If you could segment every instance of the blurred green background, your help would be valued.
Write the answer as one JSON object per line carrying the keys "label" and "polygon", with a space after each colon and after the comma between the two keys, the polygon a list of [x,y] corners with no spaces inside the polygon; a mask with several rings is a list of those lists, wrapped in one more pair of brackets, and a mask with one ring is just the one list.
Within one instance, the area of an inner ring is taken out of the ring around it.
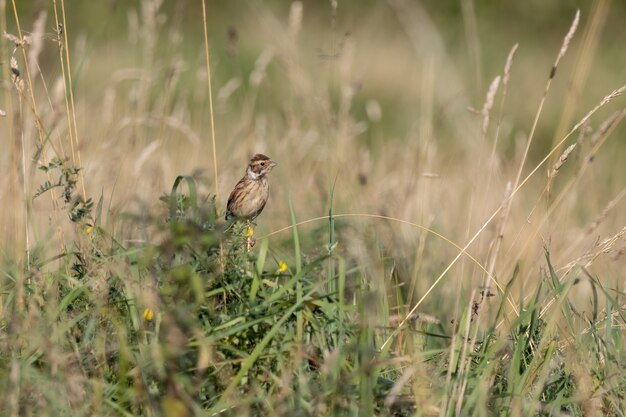
{"label": "blurred green background", "polygon": [[[420,93],[419,78],[428,54],[417,50],[399,17],[419,10],[432,24],[447,58],[448,70],[460,79],[459,91],[450,98],[467,97],[469,105],[480,108],[491,80],[500,73],[512,45],[519,43],[509,94],[509,106],[516,106],[508,115],[513,125],[529,128],[553,61],[577,9],[581,11],[580,27],[570,50],[560,67],[546,111],[540,123],[539,146],[533,149],[535,156],[544,155],[563,108],[563,96],[571,85],[571,78],[583,38],[583,31],[595,12],[599,13],[597,45],[586,59],[590,60],[582,85],[574,92],[576,116],[580,116],[610,91],[620,86],[626,76],[626,26],[622,23],[626,17],[626,4],[621,1],[532,1],[518,2],[489,0],[427,1],[338,1],[334,13],[330,1],[304,1],[302,27],[297,44],[299,57],[309,70],[324,75],[348,38],[355,46],[355,81],[360,84],[353,108],[356,115],[365,115],[365,103],[369,97],[379,101],[384,111],[383,128],[366,131],[365,135],[372,141],[383,136],[405,136],[414,118]],[[80,63],[88,60],[93,65],[80,74],[76,88],[90,96],[111,83],[111,76],[115,69],[140,66],[143,59],[139,26],[142,20],[142,1],[98,1],[67,3],[67,18],[72,46],[79,38],[85,45],[73,58],[80,72]],[[291,1],[207,1],[209,41],[214,60],[212,70],[216,91],[234,77],[249,77],[262,50],[280,42],[280,26],[287,26]],[[172,51],[171,33],[175,32],[182,39],[175,52],[186,61],[178,89],[194,87],[195,68],[203,63],[202,5],[199,1],[169,1],[158,2],[157,50]],[[258,96],[260,108],[279,108],[280,90],[289,87],[280,81],[286,74],[271,64],[269,70],[272,80]],[[52,34],[55,29],[50,5],[43,1],[17,1],[18,12],[27,31],[30,17],[43,8],[49,12],[47,30]],[[236,34],[236,58],[229,54],[229,31]],[[43,63],[56,59],[55,48],[46,48]],[[241,99],[246,93],[246,83],[234,95]],[[15,33],[14,22],[9,12],[8,30]],[[45,72],[50,81],[60,74],[54,70]],[[201,110],[206,114],[206,99]]]}

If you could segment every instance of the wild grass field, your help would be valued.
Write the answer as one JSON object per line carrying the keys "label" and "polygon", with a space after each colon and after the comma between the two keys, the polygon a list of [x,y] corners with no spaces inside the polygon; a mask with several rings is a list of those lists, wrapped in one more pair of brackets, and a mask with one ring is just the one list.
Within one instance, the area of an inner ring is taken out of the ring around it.
{"label": "wild grass field", "polygon": [[[433,1],[179,1],[153,0],[84,2],[0,0],[0,132],[2,177],[0,227],[0,416],[348,416],[626,416],[626,127],[626,51],[625,4],[608,0],[502,2],[485,0]],[[253,229],[223,221],[227,197],[252,155],[261,151],[279,164],[269,175],[271,198]]]}

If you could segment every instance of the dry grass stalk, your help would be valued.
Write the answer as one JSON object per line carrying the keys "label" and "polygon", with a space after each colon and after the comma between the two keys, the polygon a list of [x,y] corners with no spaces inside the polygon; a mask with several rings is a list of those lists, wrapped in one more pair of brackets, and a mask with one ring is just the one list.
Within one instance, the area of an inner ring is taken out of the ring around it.
{"label": "dry grass stalk", "polygon": [[[615,98],[621,96],[626,90],[626,85],[625,85],[615,90],[608,95],[603,98],[602,101],[591,110],[578,122],[567,136],[569,136],[573,132],[582,126],[587,123],[588,119],[598,110],[602,107],[607,104]],[[618,114],[618,116],[622,114],[626,114],[626,108],[623,112]],[[611,127],[609,126],[607,130]]]}
{"label": "dry grass stalk", "polygon": [[[617,116],[614,120],[609,123],[600,127],[601,134],[599,133],[590,140],[593,142],[592,148],[584,158],[584,163],[583,167],[586,168],[592,163],[596,155],[600,148],[606,141],[615,128],[617,127],[624,117],[626,117],[626,109],[621,112],[617,112]],[[609,117],[610,120],[613,117]]]}
{"label": "dry grass stalk", "polygon": [[512,66],[512,62],[515,54],[519,45],[517,42],[512,48],[509,53],[505,64],[503,79],[503,86],[507,86],[510,79],[510,71]]}
{"label": "dry grass stalk", "polygon": [[114,109],[116,97],[116,92],[114,88],[110,87],[105,90],[102,100],[102,104],[101,106],[102,110],[101,114],[102,120],[105,125],[110,125],[113,120]]}
{"label": "dry grass stalk", "polygon": [[510,202],[510,198],[513,190],[511,181],[508,181],[505,188],[504,197],[502,204],[505,205],[509,204]]}
{"label": "dry grass stalk", "polygon": [[584,141],[586,137],[588,137],[592,130],[591,126],[589,126],[589,123],[585,123],[580,129],[578,138],[576,142],[576,144],[581,145]]}
{"label": "dry grass stalk", "polygon": [[[561,48],[553,66],[545,87],[543,94],[536,112],[530,132],[522,156],[514,183],[511,198],[515,196],[519,190],[549,158],[558,151],[567,138],[576,130],[576,128],[569,132],[546,156],[522,181],[522,174],[529,153],[530,147],[534,138],[540,116],[541,116],[546,99],[559,62],[566,52],[578,25],[581,11],[577,10],[574,20],[568,32],[565,37]],[[510,208],[510,204],[505,207],[500,207],[504,209],[504,220],[508,219]],[[599,107],[587,114],[592,115]],[[545,188],[549,191],[549,183]],[[489,220],[494,218],[496,213]]]}
{"label": "dry grass stalk", "polygon": [[17,61],[15,57],[11,57],[10,62],[10,67],[12,75],[12,80],[15,87],[17,91],[20,95],[23,95],[25,90],[25,84],[18,67]]}
{"label": "dry grass stalk", "polygon": [[[598,250],[595,253],[594,259],[601,254],[609,253],[617,242],[623,239],[626,234],[626,226],[615,234],[606,238],[600,242],[597,246]],[[586,266],[591,265],[587,264]]]}
{"label": "dry grass stalk", "polygon": [[[552,149],[526,177],[519,186],[515,187],[514,193],[538,170],[565,142],[576,130],[587,124],[589,118],[601,108],[620,95],[626,90],[626,84],[606,96],[575,125]],[[586,159],[587,163],[591,161],[597,149],[594,149]],[[546,190],[549,190],[549,184],[546,185]],[[608,127],[607,132],[611,129]],[[602,137],[606,137],[605,133]],[[620,114],[626,114],[626,112]]]}
{"label": "dry grass stalk", "polygon": [[489,160],[491,169],[490,168],[487,186],[484,191],[488,193],[491,187],[492,178],[496,168],[497,162],[496,151],[498,144],[502,125],[504,104],[506,99],[508,83],[510,79],[510,74],[514,57],[519,44],[516,43],[511,49],[507,57],[502,78],[502,91],[498,119],[495,131],[495,135]]}
{"label": "dry grass stalk", "polygon": [[596,145],[601,138],[608,132],[616,121],[622,116],[626,115],[626,108],[621,111],[616,111],[603,122],[600,126],[598,130],[591,138],[590,143],[592,147]]}
{"label": "dry grass stalk", "polygon": [[492,82],[488,90],[484,104],[481,113],[483,117],[482,133],[485,135],[489,124],[490,115],[490,111],[493,106],[496,93],[500,84],[501,77],[497,76]]}
{"label": "dry grass stalk", "polygon": [[206,4],[205,0],[202,0],[202,16],[204,40],[204,49],[207,80],[207,85],[209,104],[209,109],[211,133],[212,151],[214,170],[214,189],[216,201],[219,201],[218,175],[217,156],[214,111],[213,102],[211,70],[208,40],[208,33],[206,11]]}
{"label": "dry grass stalk", "polygon": [[239,89],[242,84],[240,77],[233,77],[222,86],[218,91],[217,98],[219,106],[221,107],[225,106],[229,99],[232,95],[234,93]]}
{"label": "dry grass stalk", "polygon": [[[552,149],[531,171],[522,181],[521,176],[523,168],[534,133],[550,86],[552,78],[549,78],[548,82],[534,120],[530,135],[526,145],[524,153],[516,179],[511,194],[511,200],[519,191],[534,175],[547,160],[562,146],[565,141],[597,111],[616,97],[620,96],[626,89],[625,85],[604,97],[602,101],[586,114]],[[508,218],[510,207],[510,203],[505,207],[501,204],[483,224],[466,244],[460,253],[454,258],[437,278],[431,288],[438,284],[452,267],[457,262],[461,255],[482,233],[485,229],[500,212],[504,209],[504,219]],[[421,303],[431,290],[429,290],[417,303],[414,308],[418,308]],[[383,344],[383,347],[387,345],[395,335],[394,331]],[[403,321],[399,327],[405,323]]]}
{"label": "dry grass stalk", "polygon": [[38,12],[38,14],[33,24],[32,30],[29,36],[33,46],[28,49],[28,60],[32,78],[36,77],[40,72],[38,60],[43,48],[44,31],[47,19],[47,12],[43,9]]}
{"label": "dry grass stalk", "polygon": [[403,388],[408,384],[416,370],[415,366],[410,366],[404,370],[403,374],[397,379],[389,393],[384,402],[385,406],[389,408],[393,406],[397,399],[401,396]]}
{"label": "dry grass stalk", "polygon": [[550,78],[553,78],[556,72],[557,66],[560,61],[564,56],[568,49],[570,43],[577,29],[579,23],[580,17],[580,10],[577,10],[575,17],[569,30],[565,37],[558,55],[556,60],[551,71]]}
{"label": "dry grass stalk", "polygon": [[503,200],[501,204],[503,208],[500,212],[499,226],[497,234],[495,238],[491,243],[492,252],[487,270],[488,274],[485,278],[483,286],[488,285],[489,275],[493,275],[501,243],[504,237],[504,231],[506,223],[506,213],[511,202],[510,198],[513,190],[511,181],[508,181],[505,188]]}
{"label": "dry grass stalk", "polygon": [[567,160],[572,151],[574,150],[577,144],[575,143],[566,148],[565,150],[561,155],[558,161],[557,161],[549,175],[550,179],[553,179],[557,174],[560,169]]}
{"label": "dry grass stalk", "polygon": [[[614,251],[614,246],[625,238],[626,232],[626,226],[620,230],[620,231],[613,235],[609,236],[602,240],[598,239],[591,249],[588,250],[576,259],[570,262],[560,269],[566,271],[561,275],[564,277],[573,269],[578,266],[581,266],[583,270],[590,267],[598,257],[604,254],[608,254]],[[552,304],[548,303],[542,312],[542,316]],[[620,255],[621,249],[616,251],[618,256]]]}
{"label": "dry grass stalk", "polygon": [[301,27],[302,20],[303,14],[303,5],[301,1],[293,1],[290,8],[289,19],[289,29],[292,35],[296,35],[300,31]]}
{"label": "dry grass stalk", "polygon": [[[571,74],[567,74],[570,78],[568,82],[568,91],[566,95],[563,99],[563,105],[561,111],[560,119],[556,127],[552,141],[553,144],[566,133],[574,119],[580,104],[580,94],[585,88],[592,64],[597,63],[597,61],[594,57],[598,50],[597,46],[602,36],[602,29],[605,25],[607,16],[610,8],[610,2],[599,1],[594,3],[587,15],[581,39],[577,48],[577,52]],[[550,165],[554,164],[556,160],[551,158]]]}
{"label": "dry grass stalk", "polygon": [[[542,112],[548,92],[549,92],[552,80],[556,74],[556,70],[560,61],[565,54],[574,35],[579,22],[580,14],[580,10],[577,10],[575,17],[569,30],[565,37],[558,55],[553,65],[541,100],[533,123],[522,159],[515,182],[514,189],[517,189],[520,181],[523,170],[528,154],[538,123],[539,118]],[[560,146],[559,144],[554,150],[558,149]]]}
{"label": "dry grass stalk", "polygon": [[[597,112],[602,107],[608,103],[614,98],[619,96],[626,89],[626,85],[605,96],[602,101],[591,110],[563,137],[531,172],[522,183],[520,187],[549,159],[573,134],[576,130],[587,124],[591,116]],[[539,231],[540,225],[546,221],[560,204],[574,185],[577,179],[572,179],[552,202],[542,220],[538,223],[536,228],[532,235],[535,236]],[[584,162],[576,176],[577,178],[581,177],[585,169],[588,168],[594,156],[607,138],[612,130],[610,127],[602,136],[602,140],[598,142],[590,152],[589,155],[584,158]],[[577,265],[577,260],[567,265],[563,268],[569,272],[573,267]],[[547,191],[549,192],[550,185],[549,181],[541,195]],[[524,252],[530,243],[530,239],[528,239],[522,252]],[[618,121],[612,124],[613,128],[620,122]],[[584,237],[582,235],[578,241]],[[577,245],[573,244],[572,248]]]}
{"label": "dry grass stalk", "polygon": [[274,52],[273,48],[269,47],[264,49],[260,56],[255,62],[254,69],[250,75],[249,80],[250,85],[254,87],[258,87],[261,83],[265,77],[267,72],[267,68],[269,64],[272,60],[274,56]]}
{"label": "dry grass stalk", "polygon": [[[203,41],[206,69],[207,87],[209,105],[209,110],[211,134],[212,154],[213,160],[214,176],[213,180],[214,184],[215,201],[219,204],[219,184],[217,160],[217,150],[215,128],[215,122],[213,100],[212,86],[211,69],[209,48],[206,6],[206,1],[202,0]],[[220,241],[220,266],[222,271],[224,270],[223,245]]]}
{"label": "dry grass stalk", "polygon": [[5,32],[4,31],[3,37],[9,41],[14,44],[15,48],[22,47],[30,46],[31,44],[31,38],[27,36],[24,36],[20,41],[20,38],[12,34]]}
{"label": "dry grass stalk", "polygon": [[612,199],[602,211],[593,221],[588,228],[586,233],[588,235],[594,232],[599,226],[608,216],[610,212],[619,202],[626,194],[626,188],[625,188],[613,199]]}
{"label": "dry grass stalk", "polygon": [[139,155],[135,160],[134,169],[134,176],[140,177],[145,163],[147,162],[157,149],[161,146],[161,141],[155,140],[145,147]]}
{"label": "dry grass stalk", "polygon": [[[63,111],[64,109],[65,94],[64,81],[62,77],[58,77],[54,83],[50,92],[48,95],[50,108],[52,111],[46,115],[45,124],[49,130],[53,130],[61,121],[64,117]],[[63,148],[63,144],[61,142],[61,149]]]}
{"label": "dry grass stalk", "polygon": [[[565,271],[562,275],[562,279],[574,268],[581,265],[583,269],[591,266],[599,256],[613,252],[616,244],[626,238],[626,225],[620,231],[601,240],[599,238],[591,248],[587,250],[577,258],[562,267],[557,269],[557,271]],[[548,304],[546,308],[547,309],[550,304]]]}
{"label": "dry grass stalk", "polygon": [[[65,9],[65,2],[61,0],[60,4],[61,12],[61,20],[59,17],[59,13],[56,1],[54,3],[55,26],[60,29],[58,33],[59,37],[59,59],[63,79],[68,81],[64,83],[65,91],[65,104],[72,161],[73,164],[82,168],[82,163],[79,145],[74,96],[74,91],[71,70],[71,65],[68,38],[68,32]],[[87,201],[84,178],[84,170],[82,169],[78,172],[83,199]]]}

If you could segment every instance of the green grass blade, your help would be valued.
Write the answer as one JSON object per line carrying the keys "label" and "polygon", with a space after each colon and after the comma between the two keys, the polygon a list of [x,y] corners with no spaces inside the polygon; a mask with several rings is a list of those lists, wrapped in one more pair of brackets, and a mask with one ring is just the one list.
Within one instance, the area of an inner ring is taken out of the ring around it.
{"label": "green grass blade", "polygon": [[281,330],[283,325],[287,320],[301,305],[308,298],[317,290],[313,289],[289,308],[267,333],[251,353],[250,355],[242,365],[238,373],[233,378],[222,394],[222,399],[212,410],[218,410],[223,407],[222,403],[224,398],[228,399],[232,395],[234,391],[248,371],[264,351],[265,348],[277,333]]}
{"label": "green grass blade", "polygon": [[[291,198],[289,198],[289,206],[291,221],[293,226],[293,241],[296,264],[296,276],[300,275],[302,268],[301,249],[296,216]],[[303,340],[304,326],[302,312],[297,312],[297,335],[296,340],[299,344]],[[301,279],[296,281],[296,293],[297,303],[302,302],[302,292],[303,292]]]}

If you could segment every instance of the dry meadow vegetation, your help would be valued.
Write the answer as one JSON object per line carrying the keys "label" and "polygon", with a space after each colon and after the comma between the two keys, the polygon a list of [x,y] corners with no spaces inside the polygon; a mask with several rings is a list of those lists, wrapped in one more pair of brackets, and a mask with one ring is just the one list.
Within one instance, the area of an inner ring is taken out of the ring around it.
{"label": "dry meadow vegetation", "polygon": [[[626,129],[626,38],[623,3],[609,0],[505,3],[482,0],[445,1],[249,2],[151,0],[87,2],[0,0],[0,132],[2,177],[0,223],[0,416],[43,416],[390,415],[401,416],[626,416]],[[226,197],[255,152],[267,154],[279,164],[270,175],[271,197],[251,237],[240,223],[228,228],[223,219]]]}

